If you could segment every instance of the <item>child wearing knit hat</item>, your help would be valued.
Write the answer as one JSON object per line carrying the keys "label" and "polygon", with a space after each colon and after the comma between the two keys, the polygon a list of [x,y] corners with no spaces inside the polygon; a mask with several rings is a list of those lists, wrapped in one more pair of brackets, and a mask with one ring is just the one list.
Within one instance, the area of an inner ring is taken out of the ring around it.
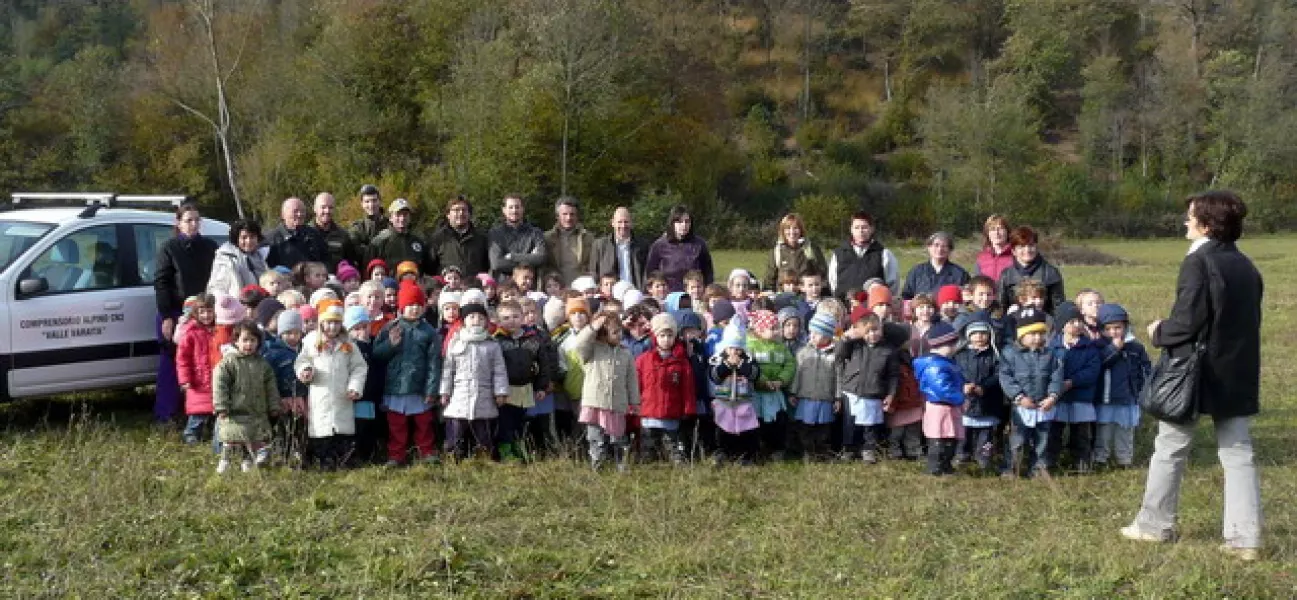
{"label": "child wearing knit hat", "polygon": [[[537,329],[523,326],[523,309],[516,300],[501,301],[497,309],[498,325],[493,337],[500,346],[506,365],[506,370],[509,380],[509,397],[500,405],[497,423],[497,449],[501,461],[529,460],[522,438],[527,422],[527,412],[544,401],[551,384],[551,378],[557,366],[550,362],[551,355],[546,349],[547,340]],[[547,415],[552,411],[552,406],[545,406],[541,412]]]}
{"label": "child wearing knit hat", "polygon": [[711,325],[706,334],[705,339],[706,349],[708,357],[714,356],[725,330],[726,325],[736,318],[736,311],[731,301],[725,298],[720,298],[713,301],[710,305],[708,314]]}
{"label": "child wearing knit hat", "polygon": [[1047,327],[1043,310],[1028,307],[1020,310],[1016,316],[1017,341],[1002,351],[999,375],[1001,386],[1006,397],[1013,405],[1010,441],[1011,471],[1005,474],[1010,477],[1025,473],[1048,478],[1049,434],[1054,415],[1054,407],[1063,390],[1063,362],[1046,347]]}
{"label": "child wearing knit hat", "polygon": [[283,310],[277,318],[277,336],[269,337],[261,347],[261,354],[270,365],[275,377],[280,399],[279,415],[272,422],[272,451],[279,461],[292,466],[300,466],[306,447],[305,422],[307,386],[298,379],[294,367],[304,335],[302,315],[296,310]]}
{"label": "child wearing knit hat", "polygon": [[277,271],[273,270],[266,270],[258,279],[259,286],[266,291],[269,298],[276,298],[284,291],[290,289],[288,278]]}
{"label": "child wearing knit hat", "polygon": [[384,377],[382,404],[387,416],[388,443],[386,457],[388,467],[406,465],[412,449],[419,459],[431,463],[440,462],[435,436],[433,408],[438,400],[442,371],[442,343],[437,331],[422,318],[426,300],[424,293],[412,280],[401,281],[398,297],[399,316],[381,330],[374,342],[373,356],[375,361],[385,365],[385,373],[375,373],[374,377]]}
{"label": "child wearing knit hat", "polygon": [[822,459],[825,455],[830,428],[841,408],[841,390],[834,360],[834,335],[838,325],[833,316],[826,313],[817,313],[811,318],[809,342],[796,353],[797,375],[789,389],[789,402],[793,406],[795,427],[803,459],[809,461]]}
{"label": "child wearing knit hat", "polygon": [[885,322],[890,321],[895,317],[894,311],[893,298],[890,289],[884,285],[878,285],[869,291],[867,297],[867,304],[869,311],[876,315]]}
{"label": "child wearing knit hat", "polygon": [[670,314],[665,312],[654,316],[650,323],[654,343],[652,349],[640,355],[636,360],[636,369],[641,396],[641,426],[650,448],[660,450],[676,466],[682,465],[686,459],[685,447],[681,435],[682,421],[696,414],[696,397],[695,380],[686,345],[679,337],[677,320]]}
{"label": "child wearing knit hat", "polygon": [[927,404],[923,418],[923,433],[929,441],[928,472],[935,476],[953,474],[953,458],[956,452],[958,441],[963,438],[962,408],[964,401],[964,380],[962,372],[952,359],[959,337],[952,325],[939,321],[926,332],[925,337],[930,349],[929,353],[913,361],[913,367],[920,390]]}
{"label": "child wearing knit hat", "polygon": [[349,337],[373,373],[372,377],[367,375],[361,398],[354,403],[356,429],[354,462],[361,464],[372,464],[378,457],[385,456],[378,444],[386,429],[386,423],[379,419],[377,408],[382,399],[385,382],[379,371],[380,364],[373,357],[373,345],[371,335],[369,310],[363,305],[345,306],[343,320],[343,325]]}
{"label": "child wearing knit hat", "polygon": [[712,407],[718,433],[718,448],[714,458],[716,467],[723,466],[727,460],[734,460],[743,465],[752,465],[759,450],[759,420],[751,399],[755,383],[761,376],[760,367],[746,352],[747,343],[745,326],[740,320],[732,320],[726,325],[711,357],[709,375],[714,387]]}
{"label": "child wearing knit hat", "polygon": [[318,321],[318,311],[313,307],[307,304],[302,304],[297,310],[303,321],[303,331],[308,334],[316,330]]}
{"label": "child wearing knit hat", "polygon": [[938,289],[935,302],[941,319],[949,323],[953,322],[959,315],[963,308],[962,296],[963,296],[960,286],[956,285],[945,285]]}
{"label": "child wearing knit hat", "polygon": [[962,418],[965,434],[964,441],[956,452],[956,464],[974,458],[979,468],[984,472],[991,469],[991,459],[995,452],[995,432],[1008,417],[1007,407],[999,380],[999,355],[995,345],[994,328],[987,320],[977,320],[968,324],[964,329],[965,346],[956,353],[954,359],[964,377],[964,404]]}
{"label": "child wearing knit hat", "polygon": [[340,300],[324,299],[318,306],[319,328],[306,336],[294,366],[299,379],[309,385],[307,401],[308,464],[327,470],[342,468],[354,449],[353,437],[356,433],[355,402],[362,398],[368,367],[363,357],[347,334],[343,323],[345,310]]}
{"label": "child wearing knit hat", "polygon": [[753,394],[753,404],[759,420],[764,455],[773,460],[782,460],[787,450],[789,433],[787,407],[785,391],[796,377],[796,360],[779,335],[777,315],[769,310],[757,310],[749,314],[750,334],[748,342],[748,351],[759,368],[760,376],[755,382]]}
{"label": "child wearing knit hat", "polygon": [[1134,456],[1134,433],[1140,422],[1139,397],[1151,372],[1151,363],[1145,347],[1130,334],[1130,320],[1127,311],[1119,304],[1102,304],[1097,311],[1097,319],[1102,331],[1101,349],[1104,359],[1103,385],[1098,398],[1097,435],[1093,458],[1094,466],[1105,467],[1110,457],[1115,458],[1118,467],[1127,468],[1132,465]]}
{"label": "child wearing knit hat", "polygon": [[336,271],[338,281],[340,282],[345,293],[349,293],[357,291],[361,283],[361,275],[358,269],[344,260],[339,262]]}
{"label": "child wearing knit hat", "polygon": [[1095,401],[1100,389],[1102,370],[1102,358],[1099,342],[1090,337],[1085,318],[1077,305],[1070,302],[1062,302],[1056,307],[1055,322],[1057,330],[1049,342],[1049,348],[1063,361],[1063,391],[1055,410],[1054,420],[1051,426],[1049,466],[1059,465],[1065,437],[1074,470],[1080,473],[1088,473],[1093,449],[1093,431],[1097,416]]}
{"label": "child wearing knit hat", "polygon": [[382,280],[388,276],[389,272],[389,267],[385,261],[381,258],[375,258],[370,260],[366,267],[366,275],[365,279],[375,281],[381,284]]}
{"label": "child wearing knit hat", "polygon": [[215,294],[215,326],[212,333],[212,338],[210,347],[211,363],[213,367],[218,364],[225,354],[234,352],[233,341],[233,328],[235,324],[246,319],[248,315],[248,309],[239,299],[233,296],[224,294]]}

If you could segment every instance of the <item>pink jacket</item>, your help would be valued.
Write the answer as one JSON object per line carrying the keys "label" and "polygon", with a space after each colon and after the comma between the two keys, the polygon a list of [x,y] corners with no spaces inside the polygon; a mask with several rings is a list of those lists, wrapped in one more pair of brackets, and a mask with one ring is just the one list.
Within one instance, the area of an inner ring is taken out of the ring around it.
{"label": "pink jacket", "polygon": [[178,380],[181,385],[189,384],[189,388],[185,394],[185,410],[188,415],[213,414],[213,378],[214,366],[212,362],[211,347],[214,331],[196,322],[187,327],[179,342],[176,357],[176,364]]}
{"label": "pink jacket", "polygon": [[985,245],[977,256],[975,264],[975,275],[983,275],[989,277],[998,283],[1002,271],[1011,266],[1014,260],[1011,246],[1006,245],[1001,252],[995,253],[991,246]]}

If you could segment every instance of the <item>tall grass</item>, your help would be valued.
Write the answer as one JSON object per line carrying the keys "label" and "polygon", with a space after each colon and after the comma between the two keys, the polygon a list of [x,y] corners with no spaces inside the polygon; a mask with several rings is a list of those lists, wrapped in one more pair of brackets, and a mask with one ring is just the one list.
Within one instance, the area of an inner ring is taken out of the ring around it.
{"label": "tall grass", "polygon": [[[1297,595],[1296,518],[1289,499],[1297,495],[1297,405],[1289,384],[1297,374],[1290,358],[1297,271],[1289,237],[1243,243],[1267,278],[1262,414],[1254,428],[1263,480],[1267,560],[1243,565],[1218,553],[1222,480],[1207,426],[1201,427],[1183,492],[1180,543],[1154,547],[1123,541],[1116,533],[1139,508],[1144,470],[1121,471],[1042,482],[968,477],[934,480],[913,463],[788,465],[743,469],[636,467],[629,475],[594,474],[577,462],[559,460],[518,467],[481,463],[391,471],[371,469],[329,474],[280,471],[214,476],[210,450],[182,446],[173,432],[154,429],[138,401],[38,402],[6,407],[0,449],[0,589],[5,597],[606,597],[1080,597],[1292,597]],[[1139,327],[1168,310],[1184,242],[1112,243],[1097,244],[1132,261],[1121,267],[1066,267],[1069,290],[1095,286],[1130,309]],[[718,273],[741,264],[764,265],[761,255],[718,253]],[[1138,435],[1140,458],[1150,454],[1151,426]]]}

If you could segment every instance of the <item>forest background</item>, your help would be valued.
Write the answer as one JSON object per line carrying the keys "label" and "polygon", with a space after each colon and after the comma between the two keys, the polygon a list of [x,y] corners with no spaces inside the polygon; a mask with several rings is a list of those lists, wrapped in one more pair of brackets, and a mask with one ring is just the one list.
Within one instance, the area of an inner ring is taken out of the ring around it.
{"label": "forest background", "polygon": [[243,213],[274,223],[282,198],[330,190],[342,200],[344,218],[358,213],[353,197],[361,182],[377,183],[386,198],[409,197],[428,228],[448,197],[462,193],[474,200],[478,222],[491,222],[506,191],[527,195],[529,217],[548,228],[553,198],[574,194],[587,206],[587,221],[600,228],[614,205],[632,203],[641,231],[658,232],[671,205],[687,203],[701,232],[721,248],[762,248],[773,242],[773,222],[790,207],[806,216],[810,231],[826,240],[843,234],[845,216],[861,207],[876,213],[886,238],[918,237],[940,228],[971,234],[989,212],[1065,235],[1152,236],[1178,233],[1184,194],[1207,187],[1233,187],[1250,203],[1250,225],[1269,231],[1297,226],[1297,9],[1289,2],[1264,0],[11,0],[0,4],[0,189],[190,194],[212,215],[229,219]]}

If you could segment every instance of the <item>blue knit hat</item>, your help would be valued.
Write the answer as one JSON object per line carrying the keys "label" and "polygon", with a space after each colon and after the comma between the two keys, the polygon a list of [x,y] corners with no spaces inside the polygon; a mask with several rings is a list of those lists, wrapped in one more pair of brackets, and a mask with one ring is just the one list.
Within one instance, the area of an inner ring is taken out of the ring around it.
{"label": "blue knit hat", "polygon": [[292,272],[290,268],[284,265],[280,265],[273,268],[273,270],[283,276],[291,276]]}
{"label": "blue knit hat", "polygon": [[746,329],[741,320],[735,319],[725,326],[723,331],[722,338],[716,346],[714,351],[717,356],[724,354],[725,350],[732,347],[746,350]]}
{"label": "blue knit hat", "polygon": [[683,310],[674,314],[677,320],[680,331],[691,328],[702,330],[702,320],[699,314],[690,310]]}
{"label": "blue knit hat", "polygon": [[343,319],[344,329],[349,330],[358,325],[369,323],[370,319],[368,312],[363,306],[354,305],[346,308]]}
{"label": "blue knit hat", "polygon": [[1104,304],[1099,307],[1098,314],[1098,321],[1100,325],[1106,325],[1119,322],[1128,323],[1130,319],[1126,309],[1118,304]]}
{"label": "blue knit hat", "polygon": [[834,337],[837,327],[837,322],[835,317],[829,312],[817,312],[811,319],[809,325],[810,331],[830,338]]}
{"label": "blue knit hat", "polygon": [[296,310],[283,310],[277,318],[277,332],[281,335],[290,331],[302,331],[304,326],[303,319],[300,313]]}
{"label": "blue knit hat", "polygon": [[955,343],[958,339],[958,334],[950,324],[943,321],[939,321],[931,325],[924,335],[924,339],[928,342],[929,346],[934,348],[940,346]]}
{"label": "blue knit hat", "polygon": [[382,281],[383,288],[388,289],[399,289],[398,282],[393,278],[389,277],[385,277]]}
{"label": "blue knit hat", "polygon": [[732,302],[726,299],[717,299],[711,309],[711,313],[714,323],[721,323],[732,320],[736,314],[736,310]]}

